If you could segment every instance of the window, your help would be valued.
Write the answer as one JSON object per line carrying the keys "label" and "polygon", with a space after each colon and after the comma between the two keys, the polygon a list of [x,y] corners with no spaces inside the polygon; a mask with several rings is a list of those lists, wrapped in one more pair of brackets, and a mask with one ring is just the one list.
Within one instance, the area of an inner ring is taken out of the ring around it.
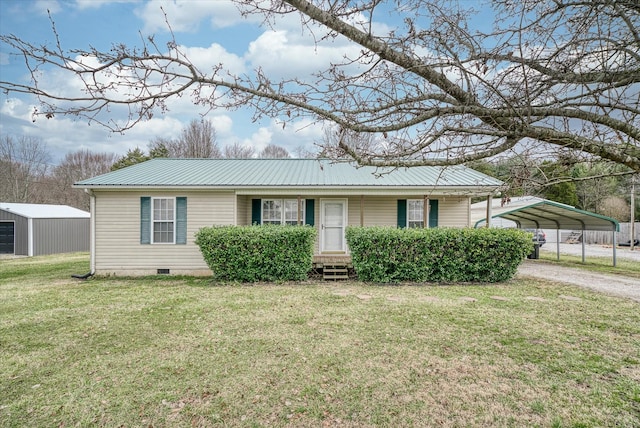
{"label": "window", "polygon": [[[298,225],[298,200],[284,200],[284,220],[285,224],[290,225]],[[305,215],[304,208],[304,202],[301,207],[301,223],[304,224]]]}
{"label": "window", "polygon": [[[425,227],[424,208],[424,203],[426,199],[416,199],[412,200],[402,199],[397,199],[397,227],[402,228],[418,228]],[[438,227],[438,215],[439,211],[438,206],[439,204],[437,199],[428,199],[429,206],[428,211],[428,227],[433,228]]]}
{"label": "window", "polygon": [[153,198],[152,201],[153,210],[152,219],[152,243],[175,243],[175,198]]}
{"label": "window", "polygon": [[[262,202],[262,224],[271,224],[298,225],[298,199],[286,199],[282,200],[278,199],[264,199]],[[305,214],[305,205],[303,201],[301,205],[301,223],[304,224]]]}
{"label": "window", "polygon": [[140,244],[165,243],[180,245],[186,245],[188,240],[187,229],[187,197],[182,196],[174,197],[161,197],[153,198],[149,196],[142,196],[140,199]]}
{"label": "window", "polygon": [[262,200],[262,224],[282,224],[282,200]]}
{"label": "window", "polygon": [[408,228],[420,228],[424,227],[424,200],[407,200],[407,224]]}

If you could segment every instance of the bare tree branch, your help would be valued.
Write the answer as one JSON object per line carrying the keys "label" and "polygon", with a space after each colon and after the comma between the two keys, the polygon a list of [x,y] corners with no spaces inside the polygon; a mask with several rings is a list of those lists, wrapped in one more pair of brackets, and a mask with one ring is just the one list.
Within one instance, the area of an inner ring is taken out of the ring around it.
{"label": "bare tree branch", "polygon": [[[568,149],[624,165],[635,172],[640,170],[640,8],[634,0],[560,0],[552,1],[491,0],[496,22],[490,33],[479,29],[475,11],[464,3],[444,0],[410,0],[394,3],[377,0],[290,0],[278,1],[236,0],[244,14],[262,14],[266,23],[276,26],[275,16],[298,13],[303,28],[319,43],[342,37],[360,48],[358,55],[345,55],[343,61],[319,69],[313,79],[274,80],[259,68],[246,75],[233,74],[223,63],[205,71],[196,67],[173,37],[166,46],[159,46],[153,37],[143,38],[140,47],[116,45],[108,52],[62,49],[57,34],[54,47],[35,45],[10,34],[1,36],[0,41],[23,58],[31,83],[0,80],[0,90],[36,95],[41,103],[36,116],[73,115],[120,132],[167,110],[169,99],[185,96],[207,109],[252,107],[255,119],[265,115],[287,122],[303,116],[332,123],[350,133],[367,134],[376,144],[358,146],[342,141],[325,152],[347,155],[360,164],[381,166],[452,165],[494,156],[526,143],[539,145],[541,153]],[[53,67],[82,82],[82,92],[61,94],[40,77]],[[376,22],[393,9],[401,20],[387,23],[388,32],[377,32]],[[127,118],[121,121],[114,119],[123,109]]]}

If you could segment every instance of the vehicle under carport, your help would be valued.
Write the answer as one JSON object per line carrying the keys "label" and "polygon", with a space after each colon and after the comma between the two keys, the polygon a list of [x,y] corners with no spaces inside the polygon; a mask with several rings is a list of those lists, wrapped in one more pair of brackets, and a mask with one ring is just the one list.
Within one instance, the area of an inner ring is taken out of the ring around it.
{"label": "vehicle under carport", "polygon": [[[502,219],[513,221],[519,228],[526,229],[530,228],[541,229],[556,229],[558,235],[556,252],[558,260],[560,259],[560,230],[579,230],[583,232],[587,230],[608,231],[612,232],[612,244],[613,266],[616,266],[616,232],[620,229],[619,224],[615,219],[594,213],[578,209],[574,207],[556,202],[538,198],[530,198],[530,203],[521,204],[517,206],[503,205],[498,199],[499,208],[494,208],[495,201],[488,204],[484,218],[475,219],[475,227],[491,226],[492,220]],[[582,262],[585,263],[585,242],[582,238]]]}

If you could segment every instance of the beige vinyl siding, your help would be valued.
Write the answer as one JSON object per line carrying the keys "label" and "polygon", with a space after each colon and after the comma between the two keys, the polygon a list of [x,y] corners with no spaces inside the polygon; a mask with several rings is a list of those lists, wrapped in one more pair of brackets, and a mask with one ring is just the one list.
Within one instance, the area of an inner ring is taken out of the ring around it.
{"label": "beige vinyl siding", "polygon": [[[97,274],[140,275],[156,274],[158,269],[170,269],[171,274],[187,273],[207,275],[211,273],[194,241],[196,232],[202,227],[214,225],[227,225],[234,224],[235,195],[230,192],[225,193],[177,191],[153,192],[104,192],[96,192],[95,233],[96,242],[95,255],[95,269]],[[163,244],[140,244],[140,200],[142,196],[161,197],[174,197],[183,196],[187,198],[187,245]]]}
{"label": "beige vinyl siding", "polygon": [[251,225],[251,199],[247,196],[238,196],[236,202],[236,224],[241,226],[244,225]]}
{"label": "beige vinyl siding", "polygon": [[439,198],[439,210],[438,227],[469,227],[470,223],[470,199],[465,197],[445,197],[443,198]]}
{"label": "beige vinyl siding", "polygon": [[[382,197],[364,196],[363,206],[364,205],[363,225],[366,227],[371,226],[384,226],[397,227],[397,197]],[[349,225],[360,226],[360,215],[361,197],[350,198],[349,203],[350,210],[349,221]]]}

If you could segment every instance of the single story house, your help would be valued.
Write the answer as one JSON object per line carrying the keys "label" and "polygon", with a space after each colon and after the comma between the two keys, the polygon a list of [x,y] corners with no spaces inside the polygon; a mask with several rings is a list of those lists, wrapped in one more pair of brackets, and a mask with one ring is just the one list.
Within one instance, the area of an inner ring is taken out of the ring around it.
{"label": "single story house", "polygon": [[90,213],[76,208],[65,205],[12,203],[0,202],[0,254],[32,256],[71,252],[90,251]]}
{"label": "single story house", "polygon": [[315,227],[318,233],[314,258],[319,263],[325,258],[350,256],[345,239],[345,229],[348,225],[415,227],[472,227],[470,208],[472,197],[493,195],[503,182],[464,166],[396,168],[356,167],[349,163],[314,159],[154,159],[76,183],[74,187],[83,188],[91,195],[91,273],[103,275],[145,275],[157,273],[207,275],[211,273],[193,239],[199,228],[215,225],[288,224],[306,224]]}

